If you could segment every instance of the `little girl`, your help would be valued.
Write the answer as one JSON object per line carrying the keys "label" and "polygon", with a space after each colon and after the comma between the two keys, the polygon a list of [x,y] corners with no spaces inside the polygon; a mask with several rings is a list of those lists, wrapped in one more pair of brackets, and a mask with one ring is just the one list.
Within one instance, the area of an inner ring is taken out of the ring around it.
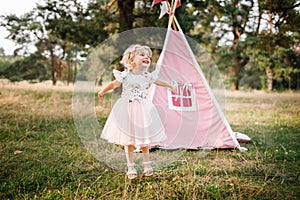
{"label": "little girl", "polygon": [[127,161],[128,170],[127,175],[129,179],[133,179],[137,177],[137,173],[133,159],[133,152],[136,147],[140,147],[142,151],[144,170],[143,172],[145,176],[149,176],[153,175],[153,170],[151,166],[149,151],[149,146],[159,146],[166,137],[161,119],[157,110],[150,100],[147,99],[148,89],[152,83],[165,87],[173,91],[175,91],[172,85],[158,79],[158,75],[156,71],[150,73],[147,71],[151,63],[152,51],[148,46],[143,46],[136,44],[138,45],[132,45],[125,50],[121,62],[124,66],[126,70],[122,72],[113,69],[113,73],[116,79],[111,82],[98,93],[98,98],[101,99],[105,93],[121,85],[123,86],[121,97],[115,104],[105,124],[101,137],[111,143],[119,144],[125,146],[125,153]]}

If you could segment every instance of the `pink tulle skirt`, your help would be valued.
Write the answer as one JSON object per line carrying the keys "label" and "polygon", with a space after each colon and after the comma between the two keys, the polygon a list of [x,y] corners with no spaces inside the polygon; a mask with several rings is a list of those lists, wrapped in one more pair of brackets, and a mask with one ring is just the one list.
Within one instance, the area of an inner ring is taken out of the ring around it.
{"label": "pink tulle skirt", "polygon": [[108,142],[122,145],[147,146],[163,146],[163,141],[167,138],[164,129],[164,127],[157,109],[152,103],[151,101],[147,100],[140,101],[136,100],[130,101],[126,98],[120,98],[115,104],[107,120],[102,132],[101,138],[108,140]]}

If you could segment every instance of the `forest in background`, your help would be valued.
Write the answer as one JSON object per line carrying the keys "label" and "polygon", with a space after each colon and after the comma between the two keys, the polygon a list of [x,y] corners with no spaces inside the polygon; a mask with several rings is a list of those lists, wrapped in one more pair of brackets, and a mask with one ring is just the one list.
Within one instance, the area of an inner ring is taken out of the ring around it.
{"label": "forest in background", "polygon": [[[181,5],[176,11],[176,16],[185,34],[195,40],[209,52],[223,76],[226,87],[235,90],[243,89],[284,90],[300,90],[300,1],[296,0],[200,0],[196,1],[182,0]],[[159,27],[163,28],[167,27],[168,16],[158,19],[160,11],[160,5],[151,6],[152,0],[90,0],[87,4],[83,4],[78,0],[43,0],[31,11],[19,17],[15,15],[0,16],[0,25],[6,28],[9,32],[8,39],[14,41],[18,46],[13,55],[6,55],[0,44],[0,77],[14,81],[28,80],[33,82],[47,80],[51,80],[54,86],[58,80],[73,84],[79,69],[90,50],[111,36],[124,31],[142,27]]]}

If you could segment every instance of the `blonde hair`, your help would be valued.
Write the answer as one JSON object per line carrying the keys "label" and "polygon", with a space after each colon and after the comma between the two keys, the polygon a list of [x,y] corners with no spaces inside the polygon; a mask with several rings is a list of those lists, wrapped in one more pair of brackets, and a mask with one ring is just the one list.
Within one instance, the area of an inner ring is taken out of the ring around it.
{"label": "blonde hair", "polygon": [[139,53],[142,51],[146,51],[148,52],[150,57],[152,57],[152,50],[147,46],[143,46],[139,44],[135,44],[128,47],[123,54],[122,60],[120,62],[122,65],[130,71],[131,70],[135,67],[133,63],[131,62],[134,57]]}

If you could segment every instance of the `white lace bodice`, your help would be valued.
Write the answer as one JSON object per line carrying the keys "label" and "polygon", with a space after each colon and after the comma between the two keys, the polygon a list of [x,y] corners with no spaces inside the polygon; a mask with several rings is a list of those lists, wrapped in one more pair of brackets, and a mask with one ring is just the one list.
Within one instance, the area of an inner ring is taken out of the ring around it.
{"label": "white lace bodice", "polygon": [[141,75],[137,75],[130,72],[126,71],[121,72],[117,70],[113,70],[113,73],[116,79],[117,80],[122,83],[123,88],[122,90],[122,94],[121,96],[129,99],[130,100],[137,100],[141,101],[147,98],[149,86],[157,80],[158,76],[158,72],[157,71],[151,72],[153,73],[145,72]]}

